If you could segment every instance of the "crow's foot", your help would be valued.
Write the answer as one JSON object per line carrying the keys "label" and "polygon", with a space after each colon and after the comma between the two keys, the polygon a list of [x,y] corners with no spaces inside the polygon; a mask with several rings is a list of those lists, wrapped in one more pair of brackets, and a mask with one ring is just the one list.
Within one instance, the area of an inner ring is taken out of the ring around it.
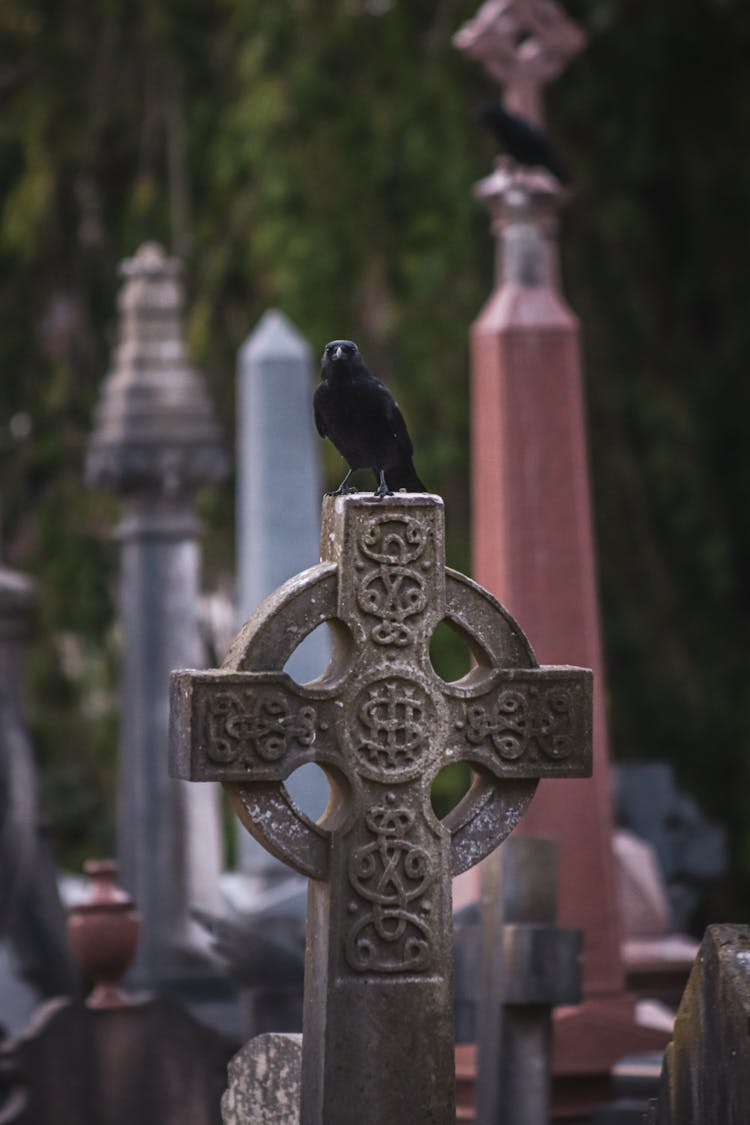
{"label": "crow's foot", "polygon": [[325,496],[333,497],[341,495],[345,495],[354,493],[358,491],[357,487],[352,485],[347,486],[343,484],[335,489],[324,493]]}
{"label": "crow's foot", "polygon": [[379,469],[379,482],[378,486],[374,492],[373,496],[380,499],[393,495],[393,491],[389,487],[385,479],[384,471]]}

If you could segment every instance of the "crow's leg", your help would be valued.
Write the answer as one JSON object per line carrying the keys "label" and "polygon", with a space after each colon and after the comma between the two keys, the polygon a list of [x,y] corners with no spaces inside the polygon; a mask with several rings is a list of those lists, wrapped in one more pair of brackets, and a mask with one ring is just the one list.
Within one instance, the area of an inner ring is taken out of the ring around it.
{"label": "crow's leg", "polygon": [[349,469],[344,479],[336,489],[325,493],[328,496],[336,496],[357,491],[356,487],[352,486],[347,487],[347,482],[352,474],[353,469]]}
{"label": "crow's leg", "polygon": [[382,468],[377,470],[377,472],[379,483],[374,493],[374,496],[381,499],[387,496],[393,495],[393,493],[386,482],[384,470]]}

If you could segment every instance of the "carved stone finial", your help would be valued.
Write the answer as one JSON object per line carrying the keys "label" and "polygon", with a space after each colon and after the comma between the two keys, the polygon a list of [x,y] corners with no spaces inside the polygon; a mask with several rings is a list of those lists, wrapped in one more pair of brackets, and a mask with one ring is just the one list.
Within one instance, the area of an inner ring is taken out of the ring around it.
{"label": "carved stone finial", "polygon": [[186,352],[181,320],[183,302],[179,261],[168,257],[157,243],[146,243],[120,267],[126,281],[119,295],[120,332],[113,368],[104,382],[87,458],[86,473],[88,484],[120,494],[148,492],[172,497],[192,493],[200,486],[223,478],[228,466],[219,430],[200,375],[193,367]]}
{"label": "carved stone finial", "polygon": [[487,207],[492,217],[492,229],[497,241],[498,252],[496,273],[498,284],[515,284],[533,288],[559,289],[559,270],[557,250],[558,208],[562,195],[558,182],[543,169],[525,169],[521,172],[509,168],[504,158],[498,158],[494,172],[475,185],[474,193]]}
{"label": "carved stone finial", "polygon": [[538,124],[543,122],[542,92],[544,87],[562,72],[570,59],[580,52],[586,44],[586,34],[564,12],[554,0],[485,0],[475,16],[456,33],[453,40],[455,46],[480,62],[491,77],[504,86],[504,101],[509,109]]}

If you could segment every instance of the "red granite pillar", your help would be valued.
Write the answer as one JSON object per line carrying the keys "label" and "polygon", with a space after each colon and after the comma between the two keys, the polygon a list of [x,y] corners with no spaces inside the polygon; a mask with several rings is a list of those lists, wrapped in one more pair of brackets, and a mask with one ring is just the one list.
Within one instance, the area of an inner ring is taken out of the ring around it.
{"label": "red granite pillar", "polygon": [[555,227],[560,188],[545,172],[509,171],[500,163],[495,173],[478,186],[478,195],[490,205],[499,242],[499,283],[472,327],[472,431],[474,572],[522,624],[542,664],[567,662],[594,669],[594,777],[556,788],[543,781],[518,830],[557,839],[559,846],[559,925],[584,929],[584,1004],[557,1019],[555,1072],[606,1074],[612,1063],[626,1052],[661,1046],[664,1037],[636,1026],[633,1000],[624,990],[612,839],[613,832],[605,707],[605,684],[599,626],[578,322],[559,294],[557,286]]}
{"label": "red granite pillar", "polygon": [[[634,999],[625,992],[612,845],[612,817],[605,708],[606,693],[599,630],[578,322],[559,294],[556,229],[562,191],[557,180],[540,169],[518,168],[506,159],[476,192],[489,206],[498,243],[497,286],[472,328],[473,549],[475,577],[498,596],[525,629],[541,663],[566,661],[594,669],[594,777],[556,788],[542,782],[519,830],[558,839],[559,924],[584,929],[584,1003],[556,1013],[554,1070],[570,1096],[555,1095],[555,1119],[571,1118],[608,1094],[607,1077],[613,1063],[625,1053],[664,1046],[667,1036],[636,1025]],[[504,106],[542,127],[542,90],[585,45],[585,36],[554,0],[486,0],[453,39],[457,47],[482,65],[492,80],[502,84]]]}
{"label": "red granite pillar", "polygon": [[489,587],[521,622],[541,663],[568,663],[591,667],[595,673],[594,732],[594,776],[572,782],[561,796],[543,782],[521,828],[536,835],[554,835],[559,841],[559,924],[585,929],[584,980],[586,994],[614,991],[623,987],[611,841],[612,823],[603,673],[598,619],[578,323],[555,289],[552,238],[546,243],[537,226],[540,209],[549,226],[556,188],[546,176],[524,174],[524,184],[501,170],[484,185],[497,211],[503,247],[502,280],[472,327],[473,568],[478,581]]}

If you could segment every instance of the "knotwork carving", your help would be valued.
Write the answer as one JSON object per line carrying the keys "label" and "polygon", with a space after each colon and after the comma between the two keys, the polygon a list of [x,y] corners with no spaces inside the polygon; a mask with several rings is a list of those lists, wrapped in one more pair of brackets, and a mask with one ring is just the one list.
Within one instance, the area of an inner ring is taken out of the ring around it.
{"label": "knotwork carving", "polygon": [[[433,865],[427,851],[407,836],[414,829],[415,810],[396,805],[395,793],[387,793],[385,805],[374,805],[365,814],[365,826],[376,839],[354,850],[349,857],[348,876],[353,890],[370,908],[354,922],[345,940],[345,954],[350,967],[357,972],[396,973],[425,971],[429,967],[432,905],[424,896],[434,877]],[[349,904],[349,913],[358,914],[359,904],[354,901]]]}
{"label": "knotwork carving", "polygon": [[307,749],[315,742],[316,718],[315,709],[311,706],[303,706],[293,711],[288,699],[281,692],[235,689],[208,694],[203,702],[203,724],[208,757],[220,764],[244,764],[250,767],[259,760],[267,763],[280,761],[287,752],[292,741]]}
{"label": "knotwork carving", "polygon": [[357,697],[354,708],[355,722],[350,736],[361,771],[379,781],[406,780],[418,772],[420,759],[426,748],[429,731],[434,724],[435,708],[430,697],[417,682],[409,678],[396,676],[375,680],[364,687]]}
{"label": "knotwork carving", "polygon": [[510,688],[502,690],[490,701],[467,705],[465,723],[458,723],[459,728],[463,728],[467,741],[478,746],[488,740],[502,759],[514,761],[526,755],[536,760],[542,757],[555,761],[569,757],[573,749],[573,728],[574,698],[570,691],[557,687],[547,691],[537,689],[517,690]]}
{"label": "knotwork carving", "polygon": [[[414,564],[424,555],[429,539],[428,529],[415,517],[390,514],[369,519],[357,542],[360,552],[378,565],[358,579],[357,604],[364,613],[379,618],[381,622],[372,629],[371,638],[380,645],[406,646],[413,641],[413,631],[406,619],[424,611],[427,601],[424,576]],[[430,559],[422,559],[422,570],[429,570],[432,564]],[[364,569],[365,564],[360,559],[358,569]]]}

